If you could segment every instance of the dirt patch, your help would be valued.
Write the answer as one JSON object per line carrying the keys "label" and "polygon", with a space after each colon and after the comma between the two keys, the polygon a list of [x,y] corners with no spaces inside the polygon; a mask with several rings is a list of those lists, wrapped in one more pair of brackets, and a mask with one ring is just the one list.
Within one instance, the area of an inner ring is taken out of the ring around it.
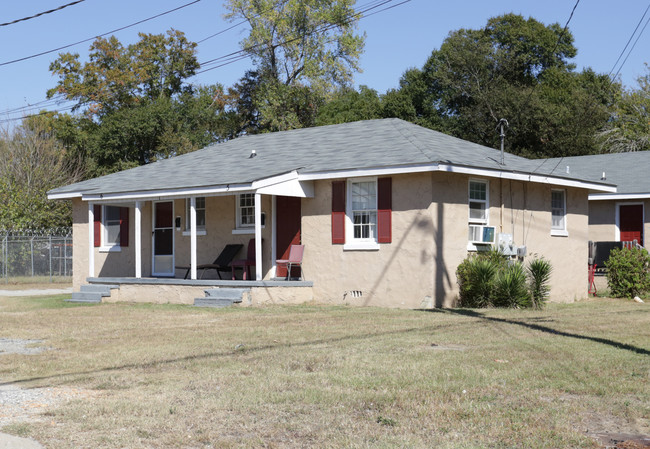
{"label": "dirt patch", "polygon": [[583,419],[583,423],[586,427],[586,434],[592,438],[604,448],[629,449],[650,449],[650,430],[647,423],[635,422],[631,422],[615,416],[606,416],[593,413],[589,413]]}
{"label": "dirt patch", "polygon": [[445,350],[450,351],[448,350],[455,351],[465,351],[467,347],[463,345],[455,344],[443,344],[431,343],[430,348],[434,350],[445,351]]}
{"label": "dirt patch", "polygon": [[42,340],[14,339],[0,338],[0,355],[9,354],[16,354],[29,355],[38,354],[48,349],[43,347],[33,346],[42,343]]}
{"label": "dirt patch", "polygon": [[51,407],[63,402],[75,399],[84,399],[94,397],[99,393],[93,391],[68,387],[36,388],[29,388],[25,389],[12,384],[0,385],[0,428],[7,425],[22,422],[39,420],[43,419],[42,414]]}

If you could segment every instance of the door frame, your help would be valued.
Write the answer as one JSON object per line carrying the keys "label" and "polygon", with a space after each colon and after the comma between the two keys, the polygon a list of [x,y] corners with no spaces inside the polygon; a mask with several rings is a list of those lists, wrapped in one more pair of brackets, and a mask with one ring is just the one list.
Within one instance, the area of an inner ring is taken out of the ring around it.
{"label": "door frame", "polygon": [[615,241],[620,242],[620,206],[636,206],[640,205],[642,209],[641,235],[645,247],[645,202],[615,202]]}
{"label": "door frame", "polygon": [[[158,200],[156,201],[152,201],[152,216],[151,253],[151,266],[152,276],[165,277],[175,277],[175,243],[174,220],[175,215],[174,200]],[[171,225],[172,233],[172,259],[171,272],[165,273],[156,272],[155,257],[155,233],[156,225],[155,220],[156,208],[156,204],[161,203],[168,203],[171,202],[172,208],[172,227]]]}

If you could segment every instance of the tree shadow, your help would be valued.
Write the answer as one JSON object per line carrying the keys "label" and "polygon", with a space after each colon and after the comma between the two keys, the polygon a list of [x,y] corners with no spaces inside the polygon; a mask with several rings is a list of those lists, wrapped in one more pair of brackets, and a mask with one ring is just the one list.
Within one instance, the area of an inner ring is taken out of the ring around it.
{"label": "tree shadow", "polygon": [[467,309],[422,309],[420,311],[438,313],[448,313],[478,318],[483,320],[508,324],[516,325],[558,336],[573,338],[581,340],[587,340],[640,354],[645,355],[650,355],[650,350],[640,347],[615,341],[610,339],[578,334],[559,330],[543,325],[521,321],[487,316],[484,314],[475,310]]}

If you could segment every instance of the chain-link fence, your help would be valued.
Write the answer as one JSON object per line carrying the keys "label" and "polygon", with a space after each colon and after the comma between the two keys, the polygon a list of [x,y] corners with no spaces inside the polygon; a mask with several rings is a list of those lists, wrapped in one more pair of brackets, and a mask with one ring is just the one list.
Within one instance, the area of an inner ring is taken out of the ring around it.
{"label": "chain-link fence", "polygon": [[59,228],[40,231],[31,230],[7,231],[0,230],[0,276],[5,283],[16,281],[55,282],[69,280],[72,275],[72,239],[71,228]]}

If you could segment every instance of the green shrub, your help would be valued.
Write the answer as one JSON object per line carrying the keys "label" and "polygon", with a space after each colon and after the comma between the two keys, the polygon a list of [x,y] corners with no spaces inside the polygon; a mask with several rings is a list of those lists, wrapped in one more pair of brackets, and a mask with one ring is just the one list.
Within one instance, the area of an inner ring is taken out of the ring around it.
{"label": "green shrub", "polygon": [[540,308],[547,299],[550,291],[549,285],[551,269],[551,263],[544,259],[533,259],[525,270],[521,262],[510,263],[497,249],[485,252],[477,253],[469,256],[458,266],[456,272],[459,289],[459,306],[471,308],[500,307],[507,307],[524,308],[531,307]]}
{"label": "green shrub", "polygon": [[541,309],[548,298],[550,291],[550,287],[549,283],[552,270],[552,266],[550,262],[543,258],[535,259],[530,261],[527,268],[529,280],[530,298],[532,308]]}
{"label": "green shrub", "polygon": [[520,262],[516,262],[499,271],[494,282],[493,305],[497,307],[504,307],[521,308],[530,307],[531,303],[530,296],[527,287],[525,270]]}
{"label": "green shrub", "polygon": [[624,248],[622,249],[613,249],[608,260],[604,262],[607,269],[607,276],[608,286],[612,296],[632,298],[645,292],[650,289],[650,256],[645,248]]}

